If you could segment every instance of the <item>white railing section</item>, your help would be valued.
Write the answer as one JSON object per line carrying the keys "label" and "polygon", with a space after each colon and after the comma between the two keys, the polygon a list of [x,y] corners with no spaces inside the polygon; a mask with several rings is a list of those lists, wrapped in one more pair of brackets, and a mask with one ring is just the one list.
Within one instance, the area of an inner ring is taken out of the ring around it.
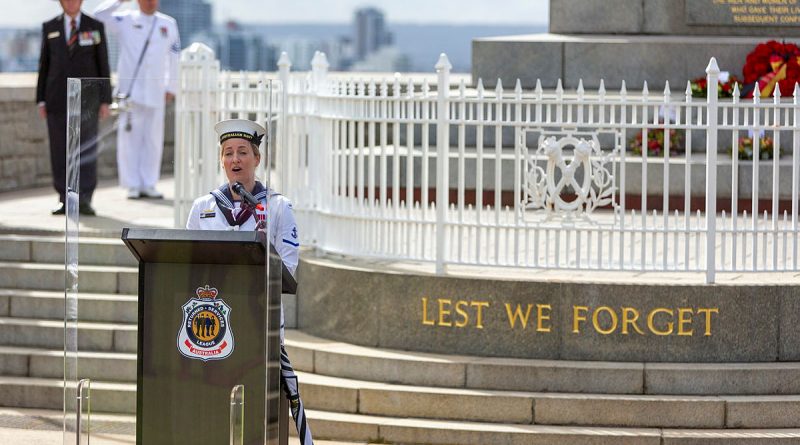
{"label": "white railing section", "polygon": [[[796,86],[793,101],[783,100],[777,88],[773,100],[717,99],[714,88],[706,100],[693,99],[688,85],[685,93],[673,95],[668,84],[662,93],[650,94],[646,83],[640,92],[629,94],[623,81],[620,91],[608,94],[602,82],[596,91],[586,92],[581,81],[576,91],[545,91],[539,83],[533,91],[505,90],[499,80],[493,90],[484,89],[482,79],[471,89],[462,81],[451,84],[450,65],[444,54],[436,65],[436,79],[384,74],[376,81],[328,73],[324,54],[315,55],[310,73],[291,73],[289,59],[283,54],[271,94],[263,86],[276,75],[265,73],[220,73],[213,63],[184,53],[183,92],[178,111],[178,151],[200,150],[189,155],[190,165],[210,166],[209,171],[176,173],[180,226],[191,199],[221,182],[216,144],[203,139],[216,119],[241,116],[263,121],[269,103],[276,123],[270,178],[274,187],[293,199],[304,243],[325,252],[382,259],[433,262],[440,274],[451,264],[594,270],[701,272],[712,283],[718,271],[798,271],[798,180],[800,173],[800,92]],[[767,136],[774,142],[772,159],[739,160],[737,153],[739,137],[752,135],[755,154]],[[646,147],[660,136],[664,140],[656,157],[644,149],[640,155],[627,150],[637,135]],[[708,85],[717,85],[719,70],[713,58],[706,69]]]}

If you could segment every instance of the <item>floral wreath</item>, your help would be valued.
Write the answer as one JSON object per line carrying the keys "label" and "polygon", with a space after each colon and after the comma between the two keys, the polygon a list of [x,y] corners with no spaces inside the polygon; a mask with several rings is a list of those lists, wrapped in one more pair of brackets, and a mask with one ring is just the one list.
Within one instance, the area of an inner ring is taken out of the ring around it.
{"label": "floral wreath", "polygon": [[[734,88],[736,84],[741,84],[741,81],[735,75],[729,75],[724,82],[721,77],[719,81],[717,90],[719,98],[729,98],[733,97]],[[707,85],[707,77],[700,77],[691,81],[690,85],[692,97],[699,98],[706,98],[708,90]]]}
{"label": "floral wreath", "polygon": [[742,97],[752,98],[757,83],[761,97],[768,97],[772,95],[777,84],[783,96],[791,95],[797,82],[800,82],[800,49],[797,45],[790,43],[783,43],[772,40],[759,44],[747,57],[743,69],[744,85]]}

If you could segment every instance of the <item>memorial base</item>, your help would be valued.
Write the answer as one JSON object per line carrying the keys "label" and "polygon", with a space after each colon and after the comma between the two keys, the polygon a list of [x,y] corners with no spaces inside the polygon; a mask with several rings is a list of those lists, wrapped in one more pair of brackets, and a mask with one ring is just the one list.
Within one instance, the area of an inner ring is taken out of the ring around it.
{"label": "memorial base", "polygon": [[303,283],[298,294],[298,327],[307,333],[324,338],[371,347],[460,355],[577,361],[715,363],[797,361],[800,357],[800,289],[791,273],[781,280],[776,276],[755,281],[759,277],[737,274],[725,284],[703,285],[701,276],[679,273],[647,274],[615,272],[593,274],[575,271],[510,271],[452,267],[446,276],[415,271],[415,264],[389,265],[328,258],[304,258],[298,272]]}
{"label": "memorial base", "polygon": [[[576,89],[581,78],[588,92],[599,87],[602,78],[608,91],[619,90],[624,79],[629,91],[639,91],[646,80],[651,93],[662,93],[667,79],[673,92],[685,91],[687,81],[705,76],[705,69],[711,57],[715,57],[721,70],[741,78],[741,70],[747,55],[758,44],[772,39],[781,41],[783,37],[739,37],[709,36],[551,34],[539,34],[483,38],[472,40],[472,74],[475,84],[480,77],[485,87],[494,88],[499,77],[504,87],[512,90],[518,78],[524,88],[533,88],[539,78],[544,88],[555,88],[559,78],[565,89]],[[784,39],[788,42],[800,43],[800,37]]]}

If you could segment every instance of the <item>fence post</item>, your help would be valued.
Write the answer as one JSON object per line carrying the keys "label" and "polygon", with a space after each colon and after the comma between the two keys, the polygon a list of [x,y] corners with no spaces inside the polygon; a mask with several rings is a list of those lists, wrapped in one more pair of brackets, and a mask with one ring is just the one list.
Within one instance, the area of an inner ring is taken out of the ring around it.
{"label": "fence post", "polygon": [[791,194],[792,198],[791,217],[791,222],[792,232],[794,236],[792,244],[792,257],[793,259],[792,270],[798,270],[798,238],[800,234],[798,230],[798,207],[800,203],[798,199],[800,195],[800,185],[798,182],[800,179],[800,84],[795,83],[793,104],[794,122],[792,153],[792,189]]}
{"label": "fence post", "polygon": [[[219,162],[216,148],[216,138],[213,131],[213,127],[217,119],[217,106],[219,98],[219,62],[216,58],[213,50],[201,43],[195,43],[181,52],[180,71],[182,90],[175,100],[175,135],[174,140],[175,162],[175,178],[174,221],[175,227],[183,227],[195,197],[217,186]],[[199,120],[194,117],[198,112]],[[193,89],[199,85],[200,89]]]}
{"label": "fence post", "polygon": [[[327,77],[329,65],[325,53],[317,51],[311,61],[312,73],[312,87],[307,110],[305,130],[308,136],[307,158],[306,163],[309,175],[301,175],[300,178],[314,178],[309,181],[300,180],[298,187],[308,190],[306,208],[318,211],[323,202],[327,202],[325,194],[331,192],[327,174],[329,170],[326,166],[328,157],[332,156],[332,151],[328,145],[330,141],[324,137],[325,129],[325,123],[321,117],[322,95],[324,95],[327,88]],[[316,242],[319,238],[318,233],[312,232],[310,238]]]}
{"label": "fence post", "polygon": [[720,71],[716,59],[712,57],[706,69],[707,77],[707,89],[706,146],[706,239],[706,283],[710,284],[715,282],[716,262],[716,251],[715,247],[716,237],[716,196],[718,117],[718,91],[717,87]]}
{"label": "fence post", "polygon": [[435,67],[437,74],[437,155],[436,216],[436,274],[443,274],[445,270],[445,252],[446,244],[445,225],[449,202],[449,114],[448,99],[450,84],[449,76],[452,66],[445,53],[441,53],[440,57]]}
{"label": "fence post", "polygon": [[273,147],[275,159],[275,166],[277,174],[278,182],[274,187],[288,194],[292,193],[289,189],[290,183],[290,165],[287,158],[289,154],[288,143],[289,119],[289,106],[288,99],[290,86],[289,81],[290,69],[292,64],[286,52],[281,52],[277,65],[279,70],[280,90],[280,112],[277,129],[277,139],[278,143],[277,147]]}
{"label": "fence post", "polygon": [[325,87],[327,83],[327,76],[329,65],[327,58],[324,52],[317,51],[314,56],[311,63],[312,71],[313,91],[318,95],[324,92]]}

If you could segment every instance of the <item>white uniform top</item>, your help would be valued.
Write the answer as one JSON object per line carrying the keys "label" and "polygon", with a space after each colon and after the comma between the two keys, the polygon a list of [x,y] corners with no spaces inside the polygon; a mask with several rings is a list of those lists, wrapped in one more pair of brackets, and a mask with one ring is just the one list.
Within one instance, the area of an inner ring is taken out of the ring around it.
{"label": "white uniform top", "polygon": [[[282,261],[294,277],[298,263],[299,255],[299,241],[298,234],[290,200],[274,191],[269,190],[261,201],[266,204],[266,217],[268,228],[269,242],[273,244]],[[208,194],[198,198],[194,201],[186,223],[186,228],[192,230],[244,230],[253,231],[256,227],[255,216],[251,217],[240,226],[231,226],[219,208],[215,196]],[[282,346],[284,343],[284,332],[285,320],[283,306],[281,304],[280,339]],[[225,204],[230,208],[239,208],[238,202]]]}
{"label": "white uniform top", "polygon": [[[299,241],[298,234],[290,200],[270,189],[267,193],[266,205],[269,240],[274,246],[282,261],[294,276],[297,267],[299,255]],[[219,207],[213,195],[209,194],[197,198],[194,202],[188,217],[186,228],[193,230],[255,230],[256,226],[255,218],[251,217],[240,226],[230,226]],[[232,202],[230,207],[235,207]]]}
{"label": "white uniform top", "polygon": [[[146,15],[137,10],[116,11],[123,3],[118,0],[107,0],[94,11],[94,16],[104,23],[106,29],[118,37],[120,54],[117,71],[119,77],[118,94],[130,94],[130,101],[155,108],[165,106],[165,92],[177,94],[179,83],[178,71],[181,45],[176,21],[171,17],[158,12],[152,15]],[[143,58],[134,82],[133,75],[149,34],[150,42]],[[131,81],[135,84],[131,90]]]}

